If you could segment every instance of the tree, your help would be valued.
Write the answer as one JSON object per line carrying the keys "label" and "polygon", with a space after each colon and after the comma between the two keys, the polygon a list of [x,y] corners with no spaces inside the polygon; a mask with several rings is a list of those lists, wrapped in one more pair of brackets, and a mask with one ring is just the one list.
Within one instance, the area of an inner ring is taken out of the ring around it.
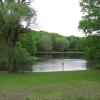
{"label": "tree", "polygon": [[68,45],[69,47],[69,43],[68,40],[64,37],[56,37],[54,43],[54,49],[55,51],[64,52],[66,49],[67,51]]}
{"label": "tree", "polygon": [[82,19],[79,23],[79,28],[83,30],[86,34],[91,34],[96,33],[97,35],[97,32],[100,36],[100,0],[81,0],[80,3],[80,5],[82,9],[82,11],[84,15],[82,18]]}
{"label": "tree", "polygon": [[[18,38],[20,34],[26,32],[28,27],[29,27],[32,18],[36,18],[34,17],[35,15],[35,11],[28,6],[27,3],[30,3],[30,1],[28,2],[25,1],[27,0],[0,0],[0,39],[1,41],[5,41],[5,42],[7,45],[8,55],[7,60],[7,64],[10,72],[15,72],[16,70],[16,58],[15,60],[16,56],[15,58],[16,54],[15,56],[16,43]],[[24,27],[23,22],[27,23],[26,24],[26,27]]]}
{"label": "tree", "polygon": [[76,44],[76,45],[75,49],[79,51],[83,51],[84,53],[86,46],[86,37],[81,37]]}
{"label": "tree", "polygon": [[52,51],[52,42],[50,37],[46,35],[43,35],[39,41],[37,46],[38,46],[39,51],[44,51],[49,52],[47,51]]}
{"label": "tree", "polygon": [[90,60],[98,60],[99,59],[100,61],[100,38],[99,37],[95,35],[90,35],[92,36],[88,36],[86,40],[86,50],[85,55],[86,53],[86,58]]}
{"label": "tree", "polygon": [[80,3],[80,5],[82,9],[82,11],[84,15],[82,18],[82,19],[79,23],[79,28],[83,30],[85,33],[89,35],[87,38],[87,43],[86,47],[87,45],[86,52],[86,57],[89,59],[95,60],[100,59],[100,52],[99,54],[100,50],[100,45],[99,47],[100,43],[100,0],[81,0]]}
{"label": "tree", "polygon": [[74,36],[71,36],[67,37],[67,38],[69,42],[69,49],[70,51],[74,51],[78,49],[76,48],[79,41],[80,40],[79,37]]}
{"label": "tree", "polygon": [[27,49],[27,50],[32,56],[36,51],[36,46],[35,41],[32,37],[35,35],[31,33],[33,32],[29,32],[27,33],[21,34],[18,39],[17,44],[17,45]]}

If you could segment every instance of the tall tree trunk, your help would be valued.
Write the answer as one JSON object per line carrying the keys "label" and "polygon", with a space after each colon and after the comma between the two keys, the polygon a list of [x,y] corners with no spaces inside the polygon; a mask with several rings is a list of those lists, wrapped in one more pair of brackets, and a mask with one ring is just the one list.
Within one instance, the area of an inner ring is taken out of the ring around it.
{"label": "tall tree trunk", "polygon": [[12,73],[17,71],[16,66],[15,51],[15,47],[11,46],[9,46],[8,51],[8,66],[9,72],[13,72]]}
{"label": "tall tree trunk", "polygon": [[[12,34],[10,33],[12,35],[9,36],[8,34],[8,63],[9,72],[16,72],[17,70],[16,65],[15,52],[16,43],[18,35],[18,34],[17,30],[13,30],[16,32],[14,33],[12,32]],[[9,31],[8,33],[10,32],[12,31]],[[10,40],[9,39],[10,36]]]}

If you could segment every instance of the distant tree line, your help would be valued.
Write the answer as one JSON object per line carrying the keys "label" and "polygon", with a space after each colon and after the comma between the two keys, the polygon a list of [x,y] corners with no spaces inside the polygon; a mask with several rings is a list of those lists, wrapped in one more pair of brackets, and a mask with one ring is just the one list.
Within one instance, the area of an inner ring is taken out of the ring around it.
{"label": "distant tree line", "polygon": [[43,31],[31,31],[30,34],[22,34],[18,40],[18,45],[21,45],[22,47],[27,49],[31,54],[31,55],[35,53],[36,52],[60,52],[75,51],[83,51],[85,50],[85,46],[84,41],[85,41],[85,37],[67,36],[69,37],[65,36],[62,36],[56,33],[51,33]]}
{"label": "distant tree line", "polygon": [[26,48],[28,52],[32,55],[37,52],[66,52],[70,51],[77,52],[85,52],[85,55],[84,55],[86,59],[91,60],[99,60],[100,58],[100,36],[96,34],[85,36],[87,37],[83,37],[69,36],[62,36],[56,33],[51,33],[43,31],[31,31],[29,36],[29,34],[22,34],[20,37],[18,41],[20,45],[24,48]]}

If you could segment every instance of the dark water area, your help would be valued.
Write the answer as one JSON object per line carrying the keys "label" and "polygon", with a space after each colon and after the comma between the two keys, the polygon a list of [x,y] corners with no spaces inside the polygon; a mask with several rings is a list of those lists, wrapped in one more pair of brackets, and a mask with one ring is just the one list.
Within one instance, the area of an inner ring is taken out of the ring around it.
{"label": "dark water area", "polygon": [[68,58],[73,58],[77,59],[80,58],[84,58],[84,53],[82,52],[83,53],[79,52],[81,53],[75,52],[70,52],[66,53],[68,52],[62,53],[56,52],[58,53],[38,53],[34,55],[38,58],[43,58],[48,59],[52,58],[51,59],[53,58],[58,59],[63,58],[67,59]]}
{"label": "dark water area", "polygon": [[88,61],[85,59],[84,58],[84,53],[52,53],[54,54],[48,53],[42,53],[34,55],[38,58],[39,58],[37,61],[38,63],[32,66],[32,71],[35,72],[47,72],[62,71],[70,71],[85,70],[100,70],[99,67],[100,69],[100,62],[98,61]]}
{"label": "dark water area", "polygon": [[100,70],[100,61],[87,61],[86,66],[88,71],[89,70]]}

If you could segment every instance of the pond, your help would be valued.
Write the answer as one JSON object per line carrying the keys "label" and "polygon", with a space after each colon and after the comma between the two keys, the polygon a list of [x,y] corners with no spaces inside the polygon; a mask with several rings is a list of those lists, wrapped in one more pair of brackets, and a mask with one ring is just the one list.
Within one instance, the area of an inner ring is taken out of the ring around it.
{"label": "pond", "polygon": [[38,63],[37,64],[32,66],[32,71],[35,72],[46,72],[61,71],[66,71],[81,70],[87,70],[86,65],[86,60],[83,59],[82,56],[83,53],[41,53],[34,55],[39,58],[43,58],[42,59],[38,59]]}
{"label": "pond", "polygon": [[85,60],[83,54],[84,56],[84,53],[78,52],[59,53],[60,52],[56,53],[39,53],[34,56],[41,59],[37,59],[38,64],[37,62],[36,64],[32,66],[32,72],[47,72],[62,71],[73,71],[77,70],[75,71],[80,70],[100,70],[100,61],[87,61]]}
{"label": "pond", "polygon": [[86,66],[86,61],[82,59],[47,59],[49,60],[44,60],[40,62],[35,65],[34,65],[32,70],[34,71],[32,72],[46,72],[61,71],[66,71],[81,70],[86,70],[87,69]]}

